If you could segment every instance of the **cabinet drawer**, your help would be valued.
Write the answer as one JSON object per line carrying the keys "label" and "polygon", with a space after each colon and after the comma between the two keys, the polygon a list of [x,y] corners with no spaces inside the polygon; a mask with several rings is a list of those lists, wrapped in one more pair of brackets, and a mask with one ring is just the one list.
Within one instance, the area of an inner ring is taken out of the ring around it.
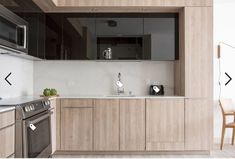
{"label": "cabinet drawer", "polygon": [[93,107],[93,100],[91,99],[63,99],[62,98],[61,103],[62,108],[82,108],[82,107],[86,108]]}
{"label": "cabinet drawer", "polygon": [[0,158],[5,158],[11,156],[13,154],[14,154],[15,137],[15,125],[11,125],[13,126],[7,127],[5,128],[0,130],[0,139],[1,143],[0,150]]}
{"label": "cabinet drawer", "polygon": [[0,113],[0,129],[13,124],[15,123],[15,110],[14,110],[12,111],[11,111]]}

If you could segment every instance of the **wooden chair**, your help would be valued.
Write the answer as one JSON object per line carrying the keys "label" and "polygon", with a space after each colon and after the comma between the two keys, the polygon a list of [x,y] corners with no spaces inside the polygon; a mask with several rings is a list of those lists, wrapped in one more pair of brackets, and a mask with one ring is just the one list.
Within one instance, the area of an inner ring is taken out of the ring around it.
{"label": "wooden chair", "polygon": [[[220,101],[219,101],[222,112],[223,120],[222,128],[221,143],[220,148],[222,151],[224,142],[225,129],[227,128],[231,128],[233,129],[232,138],[232,145],[234,145],[235,128],[235,106],[232,100],[233,99],[220,99]],[[233,122],[231,122],[227,123],[226,118],[228,116],[233,116],[234,119]]]}

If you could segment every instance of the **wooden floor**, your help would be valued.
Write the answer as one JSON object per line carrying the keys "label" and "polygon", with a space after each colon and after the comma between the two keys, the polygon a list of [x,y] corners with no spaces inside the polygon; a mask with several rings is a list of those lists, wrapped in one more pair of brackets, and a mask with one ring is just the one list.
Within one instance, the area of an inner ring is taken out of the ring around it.
{"label": "wooden floor", "polygon": [[211,153],[211,155],[54,155],[51,157],[56,158],[232,158],[234,159],[235,157],[235,144],[234,146],[230,145],[226,144],[228,145],[224,145],[224,148],[222,152],[219,148],[219,145],[214,145],[214,149]]}

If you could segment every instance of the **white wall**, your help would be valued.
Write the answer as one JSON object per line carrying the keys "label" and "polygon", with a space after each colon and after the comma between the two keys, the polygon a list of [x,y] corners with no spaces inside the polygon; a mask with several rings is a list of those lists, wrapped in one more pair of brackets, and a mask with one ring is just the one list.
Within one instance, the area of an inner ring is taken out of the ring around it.
{"label": "white wall", "polygon": [[[221,42],[225,42],[231,45],[235,46],[235,20],[234,22],[235,16],[235,1],[233,0],[214,0],[214,44],[215,48],[214,55],[215,55],[214,60],[214,132],[215,142],[220,142],[221,130],[222,122],[221,111],[218,104],[219,94],[220,91],[218,83],[219,79],[219,62],[217,58],[216,59],[217,48],[216,50],[217,45]],[[227,47],[223,45],[220,46],[222,46],[221,55],[223,57],[228,56],[222,60],[221,61],[221,65],[224,69],[221,70],[221,78],[222,92],[221,97],[227,97],[235,99],[235,75],[235,68],[235,55],[235,50]],[[224,85],[225,81],[227,80],[224,74],[225,71],[229,73],[234,78],[232,82],[226,87]],[[231,138],[231,131],[227,131],[226,136],[224,136],[228,139]]]}
{"label": "white wall", "polygon": [[127,93],[131,91],[136,95],[144,95],[148,94],[149,85],[155,81],[157,81],[162,84],[166,86],[166,94],[171,95],[173,94],[174,80],[174,62],[107,62],[85,61],[36,61],[34,64],[34,90],[36,95],[41,94],[43,89],[48,87],[58,89],[60,95],[105,95],[114,94],[116,91],[115,81],[117,80],[117,76],[120,71],[122,74],[122,80],[124,83],[125,92]]}
{"label": "white wall", "polygon": [[[7,55],[0,55],[0,97],[4,98],[17,97],[31,95],[33,94],[33,61],[31,61],[24,59]],[[8,85],[8,83],[3,79],[12,71],[12,75],[8,78],[9,80],[12,84],[12,86]]]}

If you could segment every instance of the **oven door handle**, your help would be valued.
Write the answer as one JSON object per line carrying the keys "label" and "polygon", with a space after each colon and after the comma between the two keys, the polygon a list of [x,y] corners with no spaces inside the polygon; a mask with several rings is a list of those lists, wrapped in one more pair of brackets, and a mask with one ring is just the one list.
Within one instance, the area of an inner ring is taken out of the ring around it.
{"label": "oven door handle", "polygon": [[49,117],[54,113],[52,112],[50,112],[34,120],[28,121],[27,122],[27,127],[30,127],[31,124],[35,124]]}

